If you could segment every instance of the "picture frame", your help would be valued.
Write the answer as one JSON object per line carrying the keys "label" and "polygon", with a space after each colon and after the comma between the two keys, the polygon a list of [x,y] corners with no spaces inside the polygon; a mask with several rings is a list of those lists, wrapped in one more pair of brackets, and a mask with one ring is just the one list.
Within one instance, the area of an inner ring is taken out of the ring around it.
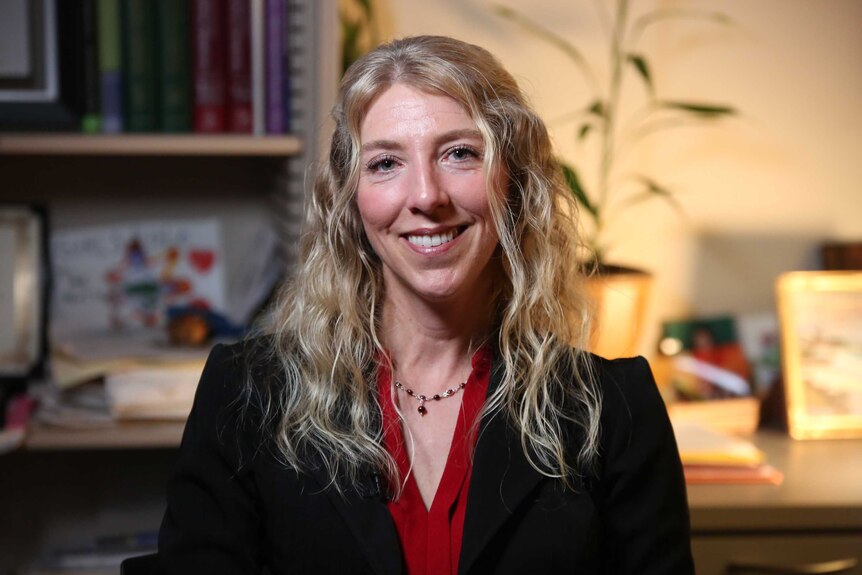
{"label": "picture frame", "polygon": [[862,437],[862,320],[862,271],[819,271],[815,272],[792,272],[780,275],[776,285],[781,337],[781,346],[789,433],[796,439],[847,438]]}
{"label": "picture frame", "polygon": [[46,238],[47,234],[45,212],[38,206],[15,204],[0,204],[0,380],[24,380],[43,375],[47,349],[47,305],[49,288]]}
{"label": "picture frame", "polygon": [[61,0],[10,0],[0,4],[0,33],[4,38],[4,53],[0,63],[0,131],[76,131],[80,129],[84,94],[82,73],[83,51],[81,39],[81,2],[65,2]]}
{"label": "picture frame", "polygon": [[53,0],[8,0],[0,5],[0,34],[5,38],[0,56],[0,102],[52,102],[59,96],[59,73],[55,6]]}

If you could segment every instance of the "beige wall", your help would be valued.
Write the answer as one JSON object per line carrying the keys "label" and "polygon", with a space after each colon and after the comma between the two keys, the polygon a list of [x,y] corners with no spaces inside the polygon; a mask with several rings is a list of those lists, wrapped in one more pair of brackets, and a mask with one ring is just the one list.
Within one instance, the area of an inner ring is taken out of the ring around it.
{"label": "beige wall", "polygon": [[[678,192],[687,216],[682,218],[661,203],[648,204],[621,218],[611,232],[614,259],[654,270],[657,280],[643,353],[653,351],[659,320],[690,314],[772,312],[772,283],[780,271],[815,267],[818,242],[827,239],[862,239],[862,35],[862,1],[850,0],[691,0],[687,2],[633,1],[635,14],[656,6],[692,6],[726,12],[737,24],[729,28],[694,22],[664,23],[643,37],[643,49],[651,57],[658,94],[671,98],[733,103],[744,115],[706,128],[686,128],[653,137],[627,156],[632,168],[655,176]],[[518,79],[548,123],[587,102],[591,96],[577,72],[560,54],[492,13],[487,2],[476,0],[380,0],[385,32],[390,36],[430,33],[450,35],[483,45],[497,55]],[[596,9],[603,1],[504,0],[507,5],[515,7],[579,43],[590,58],[604,64],[603,37]],[[575,146],[572,125],[552,125],[556,146],[567,157],[589,157],[591,149]],[[640,101],[640,87],[631,75],[624,102],[633,106]]]}

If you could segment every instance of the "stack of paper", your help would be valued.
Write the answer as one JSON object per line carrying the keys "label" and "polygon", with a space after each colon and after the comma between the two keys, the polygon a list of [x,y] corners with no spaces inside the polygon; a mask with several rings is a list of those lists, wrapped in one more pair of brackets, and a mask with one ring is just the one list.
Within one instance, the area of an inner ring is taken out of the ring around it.
{"label": "stack of paper", "polygon": [[674,422],[674,429],[687,483],[761,483],[780,484],[784,478],[780,471],[766,464],[763,452],[750,442],[709,428],[699,424],[690,422]]}
{"label": "stack of paper", "polygon": [[[52,394],[58,400],[51,403],[55,421],[62,421],[65,411],[57,409],[64,397],[73,398],[77,389],[87,387],[91,389],[94,381],[101,382],[96,387],[104,398],[104,408],[92,410],[94,424],[102,423],[106,412],[114,419],[184,419],[190,411],[196,387],[208,353],[208,348],[184,348],[172,347],[148,331],[137,334],[83,337],[56,345],[52,351],[51,362],[54,384],[61,393]],[[74,419],[81,424],[80,409]]]}

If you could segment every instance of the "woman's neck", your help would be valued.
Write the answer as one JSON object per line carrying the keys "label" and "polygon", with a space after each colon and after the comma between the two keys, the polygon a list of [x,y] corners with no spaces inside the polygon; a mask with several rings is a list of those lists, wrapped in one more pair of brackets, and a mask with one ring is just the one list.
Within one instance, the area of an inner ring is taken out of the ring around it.
{"label": "woman's neck", "polygon": [[427,373],[432,368],[435,373],[460,372],[466,368],[469,374],[470,359],[475,350],[484,343],[490,331],[493,316],[491,299],[483,294],[483,298],[473,298],[469,301],[455,302],[435,302],[429,303],[412,301],[406,302],[395,299],[384,300],[382,314],[383,342],[393,360],[397,372],[406,378],[417,372]]}

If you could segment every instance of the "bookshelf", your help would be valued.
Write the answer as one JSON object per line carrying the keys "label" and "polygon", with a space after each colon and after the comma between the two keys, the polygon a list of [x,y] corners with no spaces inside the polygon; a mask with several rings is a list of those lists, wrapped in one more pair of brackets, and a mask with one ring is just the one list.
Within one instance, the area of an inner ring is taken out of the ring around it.
{"label": "bookshelf", "polygon": [[133,134],[109,135],[5,133],[0,133],[0,154],[15,155],[58,156],[62,155],[85,156],[133,156],[138,155],[161,156],[238,156],[287,158],[300,155],[303,151],[303,140],[297,136],[208,135],[204,136],[191,134],[183,135]]}
{"label": "bookshelf", "polygon": [[[320,155],[339,76],[337,0],[289,0],[291,15],[288,47],[291,57],[291,131],[290,135],[102,134],[0,132],[0,202],[33,203],[47,207],[50,230],[140,220],[213,217],[221,220],[227,270],[253,245],[254,233],[263,221],[272,223],[278,232],[288,266],[297,248],[308,171]],[[0,457],[0,572],[48,573],[31,565],[47,550],[106,535],[157,530],[163,512],[165,484],[184,426],[177,422],[119,423],[106,429],[70,430],[35,425],[29,432],[23,448]],[[82,575],[91,571],[61,571],[67,575]]]}
{"label": "bookshelf", "polygon": [[138,422],[119,422],[109,427],[71,430],[63,428],[37,425],[28,430],[24,445],[28,451],[80,450],[145,449],[173,449],[179,446],[185,423],[176,421]]}

